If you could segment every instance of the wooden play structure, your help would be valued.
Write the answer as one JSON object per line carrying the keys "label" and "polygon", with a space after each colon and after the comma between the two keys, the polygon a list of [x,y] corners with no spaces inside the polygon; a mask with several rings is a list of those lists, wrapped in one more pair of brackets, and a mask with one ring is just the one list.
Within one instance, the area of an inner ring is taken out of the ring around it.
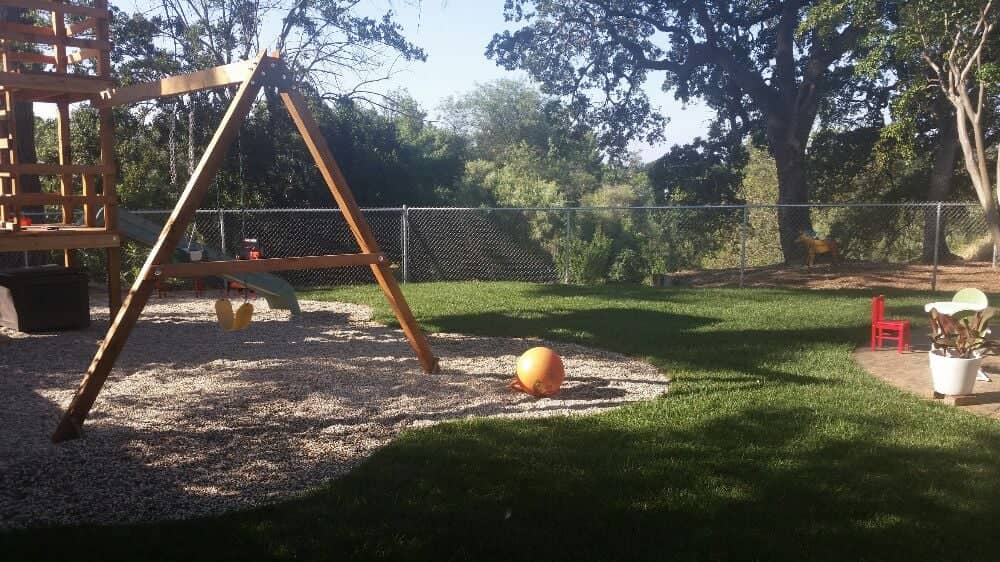
{"label": "wooden play structure", "polygon": [[[4,188],[5,211],[33,204],[63,204],[65,226],[57,230],[12,227],[0,237],[0,250],[23,249],[34,239],[33,250],[87,247],[118,247],[118,236],[115,229],[112,108],[120,105],[212,89],[229,88],[232,94],[229,106],[136,279],[116,314],[83,380],[52,437],[57,442],[81,436],[82,425],[156,285],[156,280],[171,277],[185,278],[369,265],[426,373],[436,372],[439,366],[390,269],[390,263],[380,249],[349,188],[303,96],[293,88],[289,72],[277,53],[263,54],[251,61],[241,61],[211,69],[115,89],[109,78],[109,45],[107,31],[109,16],[106,0],[95,0],[95,8],[39,0],[0,0],[1,5],[48,12],[52,15],[52,29],[25,25],[1,24],[0,32],[4,42],[29,40],[52,46],[56,53],[51,59],[17,54],[13,59],[54,66],[55,72],[8,71],[8,50],[4,50],[4,69],[0,81],[9,108],[11,98],[55,102],[60,109],[60,154],[67,157],[60,165],[21,165],[5,160],[1,170],[7,173]],[[171,263],[171,258],[262,87],[276,88],[359,246],[359,253],[262,259]],[[68,162],[68,103],[87,100],[99,109],[101,117],[101,164],[96,166],[71,166]],[[61,193],[29,196],[17,191],[17,177],[34,173],[57,174],[63,183]],[[97,77],[68,76],[65,66],[87,55],[97,59]],[[90,217],[97,205],[105,205],[105,227],[91,226]],[[69,226],[73,204],[84,205],[84,225]],[[83,178],[83,195],[71,194],[70,181],[75,173]],[[87,17],[83,24],[63,24],[66,13]],[[94,30],[97,39],[76,39],[78,30]],[[102,192],[94,192],[93,176],[103,177]],[[117,251],[113,273],[109,262],[109,278],[117,279]],[[4,245],[7,238],[26,241],[19,245]],[[79,53],[67,54],[67,47],[79,48]],[[119,293],[112,287],[112,299]]]}
{"label": "wooden play structure", "polygon": [[[74,265],[74,249],[106,248],[107,282],[112,313],[116,313],[121,303],[119,234],[117,230],[117,203],[115,185],[113,114],[111,105],[98,105],[100,156],[97,163],[73,164],[70,137],[70,104],[92,99],[112,87],[107,0],[98,0],[90,7],[39,0],[0,0],[0,6],[48,14],[49,26],[0,22],[0,182],[0,252],[63,250],[66,266]],[[18,129],[13,109],[16,103],[54,103],[56,111],[58,163],[23,163],[18,161]],[[23,188],[29,177],[57,177],[58,192],[28,192]],[[59,207],[61,221],[53,223],[34,220],[23,211],[45,206]],[[104,216],[103,225],[96,219],[100,208]],[[75,220],[76,209],[82,209],[82,220]],[[47,71],[27,69],[48,67]]]}

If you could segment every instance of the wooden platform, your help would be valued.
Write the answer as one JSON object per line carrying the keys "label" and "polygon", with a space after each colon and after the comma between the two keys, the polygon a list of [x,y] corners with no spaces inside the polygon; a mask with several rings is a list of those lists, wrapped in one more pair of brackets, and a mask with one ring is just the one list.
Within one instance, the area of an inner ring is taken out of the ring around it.
{"label": "wooden platform", "polygon": [[51,250],[60,250],[80,248],[114,248],[120,246],[120,237],[117,233],[106,231],[104,227],[87,227],[75,225],[49,224],[22,227],[16,232],[0,231],[0,252]]}

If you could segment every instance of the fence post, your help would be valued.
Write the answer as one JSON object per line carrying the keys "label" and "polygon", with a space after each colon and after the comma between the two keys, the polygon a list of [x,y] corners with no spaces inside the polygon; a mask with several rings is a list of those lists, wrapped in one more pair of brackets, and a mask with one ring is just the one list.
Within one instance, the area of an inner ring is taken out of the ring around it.
{"label": "fence post", "polygon": [[932,291],[936,291],[936,280],[939,258],[939,253],[941,229],[942,207],[942,203],[938,202],[936,206],[936,222],[935,229],[934,252],[934,258],[932,271],[931,286]]}
{"label": "fence post", "polygon": [[564,249],[563,270],[563,284],[570,284],[570,253],[572,249],[571,243],[572,239],[572,211],[568,206],[566,209],[566,227],[565,240],[563,245]]}
{"label": "fence post", "polygon": [[402,259],[402,283],[405,284],[408,282],[408,265],[409,225],[408,214],[409,216],[409,210],[408,206],[404,204],[402,207],[402,213],[401,217],[402,221],[401,230],[402,241],[401,245]]}
{"label": "fence post", "polygon": [[740,270],[739,287],[744,288],[744,279],[746,264],[746,250],[748,227],[748,205],[744,204],[743,207],[743,218],[741,230],[741,245]]}
{"label": "fence post", "polygon": [[223,256],[226,256],[226,242],[224,213],[220,205],[218,210],[219,220],[219,229],[220,249]]}

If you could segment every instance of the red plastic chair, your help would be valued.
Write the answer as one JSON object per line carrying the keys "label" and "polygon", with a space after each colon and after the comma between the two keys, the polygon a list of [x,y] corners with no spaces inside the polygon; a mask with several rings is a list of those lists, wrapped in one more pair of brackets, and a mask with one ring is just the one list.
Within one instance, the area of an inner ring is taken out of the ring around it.
{"label": "red plastic chair", "polygon": [[885,299],[884,294],[872,298],[871,350],[882,348],[883,340],[897,341],[897,353],[901,353],[905,350],[910,348],[910,323],[906,320],[888,320],[884,319]]}

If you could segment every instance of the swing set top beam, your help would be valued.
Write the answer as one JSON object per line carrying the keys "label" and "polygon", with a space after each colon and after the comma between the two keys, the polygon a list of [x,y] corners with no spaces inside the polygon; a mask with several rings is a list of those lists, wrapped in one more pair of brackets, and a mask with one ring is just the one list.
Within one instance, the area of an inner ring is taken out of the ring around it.
{"label": "swing set top beam", "polygon": [[238,85],[253,77],[258,66],[262,66],[261,72],[254,78],[261,81],[261,85],[269,85],[283,87],[288,86],[290,81],[289,73],[276,52],[269,54],[264,54],[253,60],[240,61],[186,74],[173,76],[154,81],[117,88],[106,89],[100,93],[100,97],[92,102],[94,106],[100,108],[113,107],[161,98]]}

